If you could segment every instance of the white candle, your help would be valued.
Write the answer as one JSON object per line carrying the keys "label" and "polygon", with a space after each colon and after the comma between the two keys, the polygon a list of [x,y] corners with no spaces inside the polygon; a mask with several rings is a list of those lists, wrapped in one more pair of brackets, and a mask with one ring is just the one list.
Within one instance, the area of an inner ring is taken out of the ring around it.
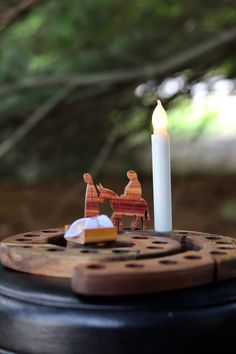
{"label": "white candle", "polygon": [[171,189],[171,179],[170,156],[170,138],[167,129],[167,115],[160,101],[158,99],[157,104],[152,116],[152,121],[154,132],[152,135],[152,160],[153,182],[154,215],[154,227],[156,232],[170,232],[172,229],[172,212]]}

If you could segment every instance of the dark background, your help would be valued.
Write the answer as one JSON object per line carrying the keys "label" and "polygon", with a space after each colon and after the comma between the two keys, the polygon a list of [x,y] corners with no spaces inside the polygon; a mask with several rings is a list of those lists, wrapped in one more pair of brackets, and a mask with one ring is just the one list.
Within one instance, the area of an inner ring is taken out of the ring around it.
{"label": "dark background", "polygon": [[83,172],[90,172],[96,181],[121,193],[127,183],[126,170],[135,169],[143,186],[143,195],[149,202],[152,210],[152,184],[150,151],[151,117],[157,98],[161,99],[169,118],[169,130],[172,142],[173,222],[175,228],[234,235],[236,230],[236,144],[235,140],[236,128],[236,59],[236,2],[231,0],[210,1],[164,0],[95,1],[89,0],[45,0],[0,1],[0,196],[0,230],[2,238],[10,234],[38,228],[61,226],[83,216],[83,209],[85,186],[82,178]]}

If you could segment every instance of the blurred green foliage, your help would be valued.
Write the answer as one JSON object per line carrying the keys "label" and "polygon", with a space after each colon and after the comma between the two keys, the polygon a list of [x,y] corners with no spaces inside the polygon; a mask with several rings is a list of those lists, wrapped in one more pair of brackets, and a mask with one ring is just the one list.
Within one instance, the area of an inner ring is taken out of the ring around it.
{"label": "blurred green foliage", "polygon": [[218,117],[218,112],[210,110],[205,107],[204,112],[196,112],[191,99],[184,97],[180,97],[173,101],[169,110],[168,109],[168,114],[169,120],[168,127],[173,137],[177,140],[182,139],[193,140],[201,136],[215,132],[215,128]]}
{"label": "blurred green foliage", "polygon": [[234,200],[230,200],[232,201],[225,202],[225,203],[221,209],[221,218],[224,220],[236,223],[236,201]]}
{"label": "blurred green foliage", "polygon": [[[17,22],[8,29],[1,38],[0,54],[2,59],[0,69],[1,80],[8,80],[28,77],[32,75],[56,73],[58,75],[63,73],[106,70],[111,69],[136,66],[150,62],[164,56],[174,50],[185,48],[192,40],[199,42],[213,31],[218,31],[222,28],[230,28],[236,21],[235,2],[231,1],[208,2],[201,0],[196,3],[183,0],[178,1],[152,0],[132,0],[128,1],[120,0],[113,1],[103,0],[98,2],[93,0],[72,1],[58,0],[51,0],[38,7],[24,19]],[[179,25],[178,31],[174,30]]]}
{"label": "blurred green foliage", "polygon": [[[223,1],[200,0],[196,3],[185,0],[128,0],[103,1],[87,0],[76,1],[50,0],[35,8],[27,16],[11,25],[1,34],[0,59],[0,86],[5,84],[54,77],[67,77],[71,79],[73,75],[138,68],[154,63],[164,62],[192,46],[199,44],[223,30],[231,28],[236,22],[235,2],[233,0]],[[106,139],[114,125],[120,124],[120,131],[116,142],[118,146],[124,143],[133,146],[145,141],[150,133],[150,116],[154,105],[148,100],[134,98],[134,86],[113,88],[105,85],[99,85],[98,90],[93,93],[94,87],[77,90],[49,115],[47,121],[40,123],[36,130],[32,131],[18,146],[5,157],[1,175],[21,175],[29,166],[37,165],[35,174],[43,174],[67,173],[78,159],[77,152],[86,150],[87,154],[77,162],[78,170],[83,169],[94,158]],[[4,141],[39,107],[63,85],[59,84],[47,88],[39,86],[29,90],[13,90],[1,96],[0,107],[0,140]],[[210,130],[217,114],[209,111],[192,121],[192,108],[188,98],[174,100],[169,109],[169,128],[174,136],[194,140],[198,135]],[[226,75],[236,72],[234,56],[230,57],[227,50],[223,61],[221,56],[217,64]],[[193,79],[204,75],[206,67],[210,69],[216,65],[202,62],[188,69]]]}

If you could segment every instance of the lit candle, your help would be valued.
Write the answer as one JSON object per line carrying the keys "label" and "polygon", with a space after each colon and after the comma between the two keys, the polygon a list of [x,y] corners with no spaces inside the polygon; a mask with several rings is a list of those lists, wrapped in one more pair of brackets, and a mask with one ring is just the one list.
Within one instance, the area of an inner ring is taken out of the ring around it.
{"label": "lit candle", "polygon": [[152,160],[153,182],[154,215],[154,225],[155,231],[162,232],[170,232],[172,229],[172,212],[171,189],[171,179],[170,156],[170,138],[167,129],[167,115],[160,101],[158,99],[157,104],[152,116],[152,123],[154,131],[152,135]]}

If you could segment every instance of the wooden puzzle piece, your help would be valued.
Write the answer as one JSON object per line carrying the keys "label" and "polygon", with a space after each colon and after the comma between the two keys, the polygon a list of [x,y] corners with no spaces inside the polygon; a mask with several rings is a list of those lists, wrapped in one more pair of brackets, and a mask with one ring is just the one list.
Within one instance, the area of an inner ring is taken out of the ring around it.
{"label": "wooden puzzle piece", "polygon": [[92,176],[88,173],[85,173],[83,176],[85,183],[87,184],[85,196],[85,200],[84,217],[95,217],[99,215],[100,214],[99,209],[99,200],[96,188],[93,182]]}
{"label": "wooden puzzle piece", "polygon": [[130,181],[129,182],[125,188],[124,192],[125,193],[120,196],[122,199],[126,199],[135,201],[136,200],[140,200],[142,196],[142,188],[137,176],[137,174],[135,171],[131,170],[127,172],[127,176]]}
{"label": "wooden puzzle piece", "polygon": [[102,243],[83,246],[68,242],[64,238],[63,229],[47,229],[20,234],[6,238],[1,244],[1,263],[8,267],[20,271],[33,274],[72,278],[73,289],[77,294],[96,295],[121,295],[151,293],[195,286],[236,277],[236,240],[230,237],[187,231],[174,231],[163,237],[159,236],[151,230],[135,232],[127,232],[117,236],[117,241],[106,244]]}
{"label": "wooden puzzle piece", "polygon": [[209,254],[202,252],[188,251],[183,253],[157,259],[141,259],[133,261],[115,262],[104,262],[100,263],[90,262],[86,264],[77,265],[74,270],[72,281],[72,287],[74,291],[81,294],[114,296],[115,295],[131,295],[165,291],[195,286],[213,282],[214,278],[214,262]]}
{"label": "wooden puzzle piece", "polygon": [[133,220],[131,224],[131,230],[134,230],[140,225],[142,229],[146,229],[147,225],[147,221],[151,219],[150,218],[147,202],[142,198],[138,200],[134,200],[127,198],[123,198],[121,197],[111,190],[102,186],[100,183],[97,187],[100,193],[99,198],[101,204],[105,199],[109,200],[113,213],[111,218],[114,225],[118,224],[119,231],[123,229],[122,215],[133,216]]}
{"label": "wooden puzzle piece", "polygon": [[63,229],[48,229],[19,234],[7,238],[1,242],[1,263],[8,267],[16,270],[33,274],[61,277],[71,277],[73,269],[78,263],[83,263],[87,261],[92,261],[119,260],[136,259],[139,254],[145,257],[151,257],[171,253],[180,250],[181,246],[179,242],[171,239],[167,241],[163,238],[159,239],[158,244],[153,243],[153,237],[128,233],[117,236],[117,241],[106,244],[102,241],[98,244],[80,245],[70,241],[65,242]]}
{"label": "wooden puzzle piece", "polygon": [[96,188],[94,185],[91,174],[85,173],[84,176],[84,180],[87,184],[85,199],[85,217],[92,216],[97,216],[99,213],[98,202],[103,203],[105,199],[109,200],[113,213],[111,217],[114,226],[117,225],[119,231],[123,231],[123,223],[122,216],[129,216],[133,217],[131,224],[131,229],[134,230],[141,226],[142,229],[146,229],[147,223],[150,219],[149,209],[146,200],[142,198],[142,188],[140,183],[136,172],[132,170],[127,172],[127,176],[130,181],[127,185],[124,190],[124,194],[120,196],[110,189],[103,187],[101,183],[97,185],[97,188],[100,193],[98,197]]}
{"label": "wooden puzzle piece", "polygon": [[[168,235],[167,240],[170,237],[175,240],[182,236],[181,242],[184,252],[166,257],[161,257],[149,259],[141,259],[138,256],[135,261],[113,262],[111,267],[109,262],[103,262],[99,269],[94,262],[81,265],[78,264],[74,270],[72,282],[72,287],[77,293],[95,295],[118,295],[139,294],[165,291],[195,286],[236,277],[236,240],[230,237],[193,232],[179,231],[174,231]],[[111,287],[109,281],[109,276],[113,279]],[[107,282],[104,281],[108,272]],[[91,271],[92,267],[94,271],[92,275]]]}

